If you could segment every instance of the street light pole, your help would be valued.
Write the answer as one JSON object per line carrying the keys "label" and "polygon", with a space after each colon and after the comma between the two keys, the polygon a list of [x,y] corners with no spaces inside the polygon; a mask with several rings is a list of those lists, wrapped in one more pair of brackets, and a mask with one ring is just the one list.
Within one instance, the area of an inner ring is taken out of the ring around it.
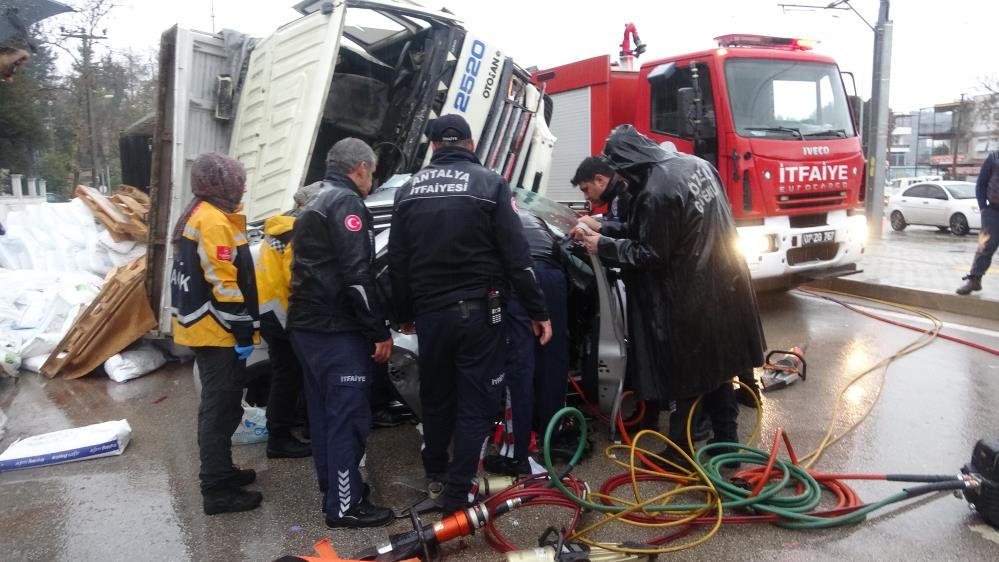
{"label": "street light pole", "polygon": [[868,135],[868,169],[865,204],[870,238],[880,239],[882,235],[883,214],[884,206],[883,198],[886,169],[888,126],[892,31],[893,25],[889,17],[890,0],[881,0],[877,24],[875,28],[874,51],[874,62],[872,72],[872,94],[871,99],[872,113]]}
{"label": "street light pole", "polygon": [[957,117],[956,126],[953,130],[952,143],[952,155],[951,178],[953,180],[957,180],[957,168],[958,146],[960,139],[962,121],[965,95],[963,92],[960,96],[960,101],[957,113],[958,113]]}

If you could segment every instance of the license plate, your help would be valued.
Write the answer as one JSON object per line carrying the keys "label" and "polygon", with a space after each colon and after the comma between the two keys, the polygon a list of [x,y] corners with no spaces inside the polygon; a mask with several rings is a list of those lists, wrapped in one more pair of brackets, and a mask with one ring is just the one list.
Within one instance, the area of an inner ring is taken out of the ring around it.
{"label": "license plate", "polygon": [[802,234],[801,238],[802,240],[802,246],[822,243],[835,242],[835,230],[828,230],[830,231],[825,231],[806,233]]}

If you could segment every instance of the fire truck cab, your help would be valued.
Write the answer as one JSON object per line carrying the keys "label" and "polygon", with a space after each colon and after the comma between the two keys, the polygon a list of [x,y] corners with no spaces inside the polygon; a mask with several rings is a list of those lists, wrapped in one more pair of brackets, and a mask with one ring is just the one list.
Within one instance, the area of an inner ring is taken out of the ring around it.
{"label": "fire truck cab", "polygon": [[607,134],[618,124],[631,123],[653,140],[671,142],[680,151],[704,158],[718,169],[739,229],[739,242],[754,279],[833,275],[854,271],[865,247],[867,228],[862,206],[865,166],[861,143],[836,61],[810,51],[815,42],[753,35],[729,35],[716,38],[718,48],[643,63],[638,70],[612,65],[609,56],[597,57],[534,73],[534,79],[554,100],[551,130],[559,139],[549,178],[548,196],[560,201],[579,202],[582,196],[568,183],[576,166],[585,156],[600,153]]}

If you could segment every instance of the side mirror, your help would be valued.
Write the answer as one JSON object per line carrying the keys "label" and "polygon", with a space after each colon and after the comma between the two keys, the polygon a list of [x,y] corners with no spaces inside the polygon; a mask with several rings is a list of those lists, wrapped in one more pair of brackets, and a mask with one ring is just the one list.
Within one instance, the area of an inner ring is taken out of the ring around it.
{"label": "side mirror", "polygon": [[863,121],[862,113],[863,109],[863,101],[861,97],[856,95],[851,95],[847,97],[855,130],[859,130],[860,126]]}
{"label": "side mirror", "polygon": [[[677,100],[680,132],[683,137],[693,137],[696,131],[693,121],[696,114],[694,89],[690,87],[686,87],[677,89]],[[700,118],[703,116],[696,116]]]}

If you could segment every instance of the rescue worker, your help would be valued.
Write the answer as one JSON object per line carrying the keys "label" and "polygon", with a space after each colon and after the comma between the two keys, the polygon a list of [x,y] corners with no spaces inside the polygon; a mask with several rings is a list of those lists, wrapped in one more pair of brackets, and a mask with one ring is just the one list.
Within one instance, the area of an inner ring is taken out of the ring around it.
{"label": "rescue worker", "polygon": [[625,237],[626,231],[627,195],[622,181],[608,164],[598,157],[591,156],[584,159],[578,167],[571,181],[572,185],[578,187],[590,204],[591,214],[581,218],[582,222],[595,231],[614,238]]}
{"label": "rescue worker", "polygon": [[369,146],[357,138],[347,138],[335,143],[328,153],[325,180],[329,185],[301,214],[295,224],[293,239],[292,289],[288,315],[288,327],[294,349],[303,368],[307,398],[313,454],[328,527],[373,527],[388,524],[393,518],[392,510],[371,504],[359,468],[371,424],[370,395],[375,363],[387,362],[393,345],[375,286],[373,219],[363,201],[371,191],[377,159]]}
{"label": "rescue worker", "polygon": [[308,204],[318,196],[323,186],[322,182],[316,182],[300,188],[293,197],[295,208],[286,214],[269,217],[264,224],[264,238],[258,254],[256,276],[260,307],[261,334],[267,343],[272,372],[266,410],[268,435],[266,453],[268,458],[298,458],[311,456],[311,447],[297,439],[292,433],[303,388],[302,368],[295,354],[286,329],[288,303],[291,290],[291,267],[293,258],[292,237],[295,220]]}
{"label": "rescue worker", "polygon": [[222,154],[210,153],[198,156],[191,168],[192,191],[195,197],[179,219],[173,233],[174,257],[171,279],[171,294],[174,342],[193,349],[202,385],[198,417],[199,472],[204,512],[209,515],[255,509],[261,502],[262,494],[240,488],[256,480],[253,469],[239,470],[232,462],[231,437],[242,419],[243,411],[241,404],[246,363],[257,341],[254,325],[258,310],[253,261],[247,244],[245,217],[239,213],[245,185],[245,171],[239,162]]}
{"label": "rescue worker", "polygon": [[982,165],[976,184],[976,196],[981,215],[981,226],[978,242],[978,246],[969,275],[964,276],[965,284],[955,291],[960,295],[967,295],[974,291],[982,291],[981,279],[990,268],[994,255],[999,247],[999,151],[992,151]]}
{"label": "rescue worker", "polygon": [[[616,127],[606,141],[603,158],[627,181],[632,203],[627,238],[614,239],[581,228],[574,231],[589,251],[607,261],[621,265],[628,290],[629,337],[636,343],[628,363],[635,362],[639,395],[677,401],[676,419],[684,421],[670,425],[669,436],[676,444],[686,445],[686,418],[698,396],[713,425],[713,441],[736,442],[738,407],[731,381],[733,376],[762,364],[765,344],[755,296],[747,266],[736,246],[736,230],[720,179],[712,166],[700,158],[662,149],[630,125]],[[676,458],[670,448],[662,456]]]}
{"label": "rescue worker", "polygon": [[[425,446],[421,457],[429,480],[443,483],[443,494],[428,505],[417,507],[451,511],[468,505],[483,443],[494,419],[505,377],[506,348],[503,302],[511,288],[517,293],[529,315],[532,329],[543,345],[551,338],[551,327],[541,291],[533,271],[528,247],[506,180],[481,165],[475,155],[471,129],[460,115],[446,115],[434,121],[429,132],[434,153],[429,165],[417,173],[397,192],[389,242],[389,259],[393,297],[403,333],[417,333],[420,343],[419,363]],[[454,436],[453,457],[448,460],[448,446]]]}
{"label": "rescue worker", "polygon": [[[628,195],[623,181],[616,175],[611,167],[599,157],[587,157],[579,165],[571,182],[580,189],[590,203],[592,209],[603,209],[607,213],[598,219],[594,216],[582,216],[580,220],[592,230],[610,238],[627,238]],[[740,386],[736,392],[737,400],[744,405],[755,408],[757,403],[752,394],[760,398],[760,387],[753,371],[749,370],[738,374],[738,378],[745,386]],[[646,415],[642,427],[657,429],[660,405],[646,399]],[[710,434],[710,422],[698,413],[695,434],[698,440],[706,439]],[[665,142],[658,146],[668,152],[677,152],[673,143]]]}

